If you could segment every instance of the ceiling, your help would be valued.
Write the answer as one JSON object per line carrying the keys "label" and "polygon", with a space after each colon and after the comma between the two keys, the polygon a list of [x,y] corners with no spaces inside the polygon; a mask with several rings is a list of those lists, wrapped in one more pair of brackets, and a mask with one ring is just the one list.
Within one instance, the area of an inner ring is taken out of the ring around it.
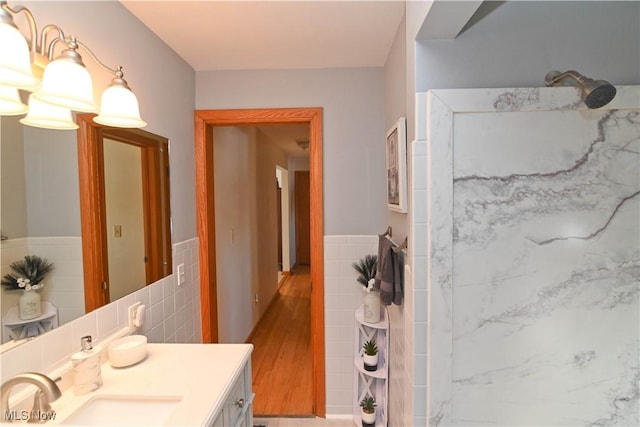
{"label": "ceiling", "polygon": [[257,129],[262,132],[278,147],[288,154],[294,157],[309,157],[309,148],[302,148],[298,143],[306,142],[308,147],[310,126],[307,122],[306,124],[274,125],[256,126]]}
{"label": "ceiling", "polygon": [[[383,67],[405,11],[405,0],[210,0],[188,1],[164,0],[119,0],[125,7],[190,65],[196,72],[221,70],[372,67]],[[478,0],[467,1],[434,1],[421,31],[421,38],[454,38],[483,2]],[[259,128],[286,152],[294,156],[308,156],[308,150],[302,150],[295,142],[308,138],[308,125],[278,125]]]}
{"label": "ceiling", "polygon": [[[123,5],[197,71],[215,70],[311,68],[348,67],[383,67],[404,12],[404,1],[364,0],[351,1],[309,0],[292,0],[284,1],[206,0],[196,1],[120,0]],[[296,142],[310,138],[308,125],[259,126],[258,128],[286,152],[294,156],[308,156],[308,151],[300,148]]]}
{"label": "ceiling", "polygon": [[120,0],[123,5],[197,71],[219,70],[309,68],[348,67],[383,67],[393,41],[396,31],[404,13],[404,1],[364,0],[351,1],[311,0],[274,1],[270,0],[252,1],[236,0],[164,1]]}

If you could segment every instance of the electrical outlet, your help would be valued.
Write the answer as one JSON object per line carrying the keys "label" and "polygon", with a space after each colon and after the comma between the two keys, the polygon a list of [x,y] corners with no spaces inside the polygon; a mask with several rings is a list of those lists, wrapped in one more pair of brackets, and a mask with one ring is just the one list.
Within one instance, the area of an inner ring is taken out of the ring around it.
{"label": "electrical outlet", "polygon": [[185,268],[184,264],[179,264],[177,267],[177,276],[178,286],[180,286],[184,284],[186,280],[185,273]]}
{"label": "electrical outlet", "polygon": [[121,237],[122,237],[122,229],[121,225],[114,225],[113,228],[113,236],[118,238]]}
{"label": "electrical outlet", "polygon": [[137,308],[141,305],[141,302],[136,302],[128,308],[128,324],[129,328],[133,328],[134,326],[134,322],[136,315]]}

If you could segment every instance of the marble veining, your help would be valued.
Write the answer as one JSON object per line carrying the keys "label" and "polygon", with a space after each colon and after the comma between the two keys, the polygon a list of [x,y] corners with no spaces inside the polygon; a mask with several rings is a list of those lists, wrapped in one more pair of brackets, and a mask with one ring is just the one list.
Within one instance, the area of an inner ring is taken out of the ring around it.
{"label": "marble veining", "polygon": [[[591,111],[583,109],[577,93],[544,88],[503,92],[470,91],[470,96],[493,99],[493,114],[468,110],[452,115],[453,107],[432,101],[429,166],[432,170],[431,186],[429,276],[431,323],[429,334],[430,376],[429,425],[574,426],[640,425],[640,114],[638,106]],[[451,190],[440,186],[444,180],[451,180]],[[447,208],[436,204],[450,205],[452,214],[445,219]]]}
{"label": "marble veining", "polygon": [[539,91],[536,89],[514,89],[514,90],[501,93],[493,104],[496,111],[515,111],[519,110],[523,107],[521,106],[534,104],[539,102]]}

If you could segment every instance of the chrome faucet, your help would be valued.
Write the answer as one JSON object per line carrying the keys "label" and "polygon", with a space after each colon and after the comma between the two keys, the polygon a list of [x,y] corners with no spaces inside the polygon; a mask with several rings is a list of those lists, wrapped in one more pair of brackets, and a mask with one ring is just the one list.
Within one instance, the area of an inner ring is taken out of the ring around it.
{"label": "chrome faucet", "polygon": [[[20,420],[28,420],[29,423],[43,423],[55,417],[55,413],[51,409],[50,402],[57,400],[62,394],[59,388],[53,380],[43,374],[31,372],[27,372],[16,375],[2,384],[1,389],[2,417],[2,422],[10,422]],[[34,401],[34,405],[30,413],[23,411],[11,411],[8,402],[11,389],[16,385],[25,383],[35,385],[38,389],[35,394]]]}

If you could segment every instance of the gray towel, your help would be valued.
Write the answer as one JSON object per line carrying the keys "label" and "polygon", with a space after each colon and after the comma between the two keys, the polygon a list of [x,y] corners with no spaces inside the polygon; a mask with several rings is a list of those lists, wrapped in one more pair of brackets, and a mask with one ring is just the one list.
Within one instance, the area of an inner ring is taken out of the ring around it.
{"label": "gray towel", "polygon": [[402,250],[397,251],[399,252],[392,251],[394,258],[394,275],[393,298],[393,303],[397,305],[401,305],[403,301],[404,275],[404,254]]}
{"label": "gray towel", "polygon": [[402,251],[397,252],[393,250],[396,247],[394,243],[384,235],[379,235],[379,241],[377,267],[375,279],[375,289],[380,290],[381,302],[386,305],[393,303],[397,305],[401,305],[403,301],[404,275],[404,255]]}

